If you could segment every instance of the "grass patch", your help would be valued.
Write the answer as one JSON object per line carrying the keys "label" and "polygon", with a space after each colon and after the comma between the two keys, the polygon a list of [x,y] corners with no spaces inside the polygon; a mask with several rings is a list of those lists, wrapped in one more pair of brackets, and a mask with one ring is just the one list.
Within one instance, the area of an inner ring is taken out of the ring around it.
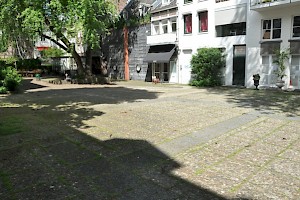
{"label": "grass patch", "polygon": [[8,176],[9,175],[1,171],[0,172],[0,178],[2,181],[4,188],[5,188],[9,191],[13,190],[12,189],[12,186]]}
{"label": "grass patch", "polygon": [[24,131],[24,126],[23,119],[18,117],[10,116],[12,117],[7,117],[3,119],[1,119],[0,124],[0,137],[3,136],[19,133],[25,132]]}

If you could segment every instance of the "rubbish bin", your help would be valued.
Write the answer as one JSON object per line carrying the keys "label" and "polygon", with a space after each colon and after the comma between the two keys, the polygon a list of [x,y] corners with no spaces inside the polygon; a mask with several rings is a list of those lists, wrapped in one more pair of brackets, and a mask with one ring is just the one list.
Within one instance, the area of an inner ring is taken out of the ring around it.
{"label": "rubbish bin", "polygon": [[41,80],[40,74],[35,74],[36,80]]}

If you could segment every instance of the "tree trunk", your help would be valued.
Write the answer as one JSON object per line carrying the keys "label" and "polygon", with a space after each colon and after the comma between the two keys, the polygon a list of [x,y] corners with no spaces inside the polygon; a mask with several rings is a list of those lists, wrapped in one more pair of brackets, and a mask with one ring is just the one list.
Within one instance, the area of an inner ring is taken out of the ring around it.
{"label": "tree trunk", "polygon": [[72,52],[72,55],[75,61],[76,62],[78,75],[81,75],[79,76],[86,74],[83,72],[85,72],[82,61],[80,56],[75,50],[75,48]]}
{"label": "tree trunk", "polygon": [[88,73],[87,75],[92,75],[92,51],[90,46],[88,44],[87,49],[85,53],[86,57],[86,66]]}

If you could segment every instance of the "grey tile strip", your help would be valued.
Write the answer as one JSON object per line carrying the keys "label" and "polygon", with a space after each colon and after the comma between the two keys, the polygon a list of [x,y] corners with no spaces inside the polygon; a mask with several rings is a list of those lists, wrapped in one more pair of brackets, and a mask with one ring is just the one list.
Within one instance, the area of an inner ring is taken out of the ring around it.
{"label": "grey tile strip", "polygon": [[229,131],[239,127],[243,125],[256,119],[259,115],[249,113],[233,118],[227,120],[214,125],[192,133],[179,137],[167,142],[161,144],[157,146],[161,151],[171,156],[173,156],[192,147],[208,141]]}

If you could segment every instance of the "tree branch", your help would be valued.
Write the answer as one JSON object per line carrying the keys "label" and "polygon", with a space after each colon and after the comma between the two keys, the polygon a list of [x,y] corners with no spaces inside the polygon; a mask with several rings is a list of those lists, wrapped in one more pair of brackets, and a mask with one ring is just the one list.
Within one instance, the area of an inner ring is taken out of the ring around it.
{"label": "tree branch", "polygon": [[[62,43],[66,46],[64,46],[60,43],[59,44],[58,40],[54,40],[52,37],[53,40],[50,41],[52,41],[62,48],[66,51],[72,53],[70,52],[74,49],[72,49],[72,45],[66,37],[60,32],[56,32],[51,24],[49,20],[46,16],[44,16],[45,20],[45,24],[49,27],[50,31],[55,34],[57,38],[59,38],[60,41],[62,41]],[[49,35],[48,38],[49,40]],[[47,38],[46,36],[45,38]]]}
{"label": "tree branch", "polygon": [[47,35],[43,34],[41,34],[43,37],[53,42],[59,46],[61,48],[66,51],[70,50],[68,49],[69,48],[63,45],[64,44],[58,43],[60,42]]}

